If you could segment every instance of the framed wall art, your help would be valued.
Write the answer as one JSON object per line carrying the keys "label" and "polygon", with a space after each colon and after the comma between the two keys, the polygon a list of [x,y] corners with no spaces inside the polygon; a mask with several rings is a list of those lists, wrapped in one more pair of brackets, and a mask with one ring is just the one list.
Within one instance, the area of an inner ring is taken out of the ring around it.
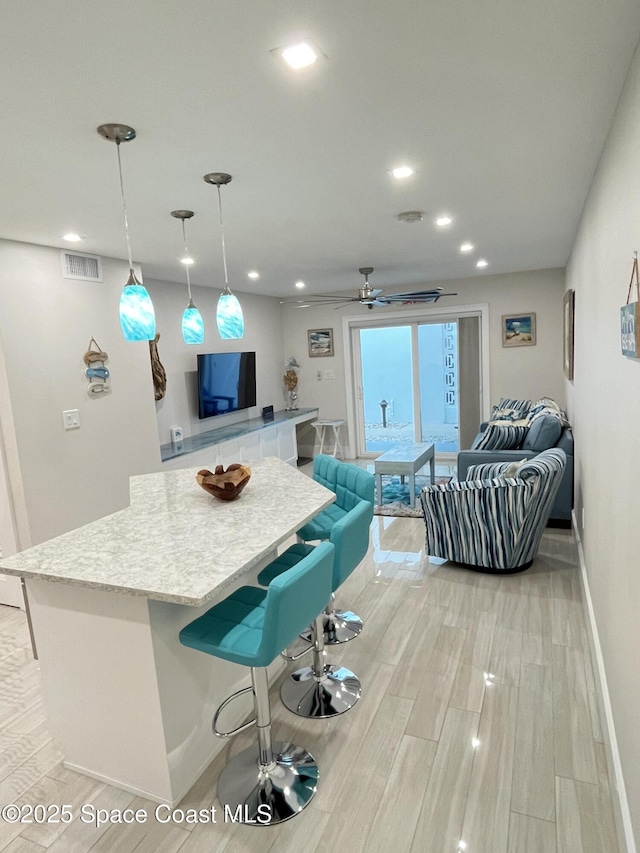
{"label": "framed wall art", "polygon": [[563,369],[567,379],[573,380],[574,368],[574,314],[575,294],[574,290],[568,290],[565,294],[563,302]]}
{"label": "framed wall art", "polygon": [[521,314],[511,314],[502,316],[502,343],[503,347],[531,346],[536,344],[536,317],[535,313],[523,313]]}
{"label": "framed wall art", "polygon": [[308,330],[308,335],[309,357],[323,357],[334,356],[333,329],[326,329],[320,329]]}
{"label": "framed wall art", "polygon": [[[636,360],[640,359],[640,277],[638,267],[638,253],[634,251],[634,259],[626,304],[620,308],[621,351],[623,356]],[[630,302],[635,284],[637,301]]]}

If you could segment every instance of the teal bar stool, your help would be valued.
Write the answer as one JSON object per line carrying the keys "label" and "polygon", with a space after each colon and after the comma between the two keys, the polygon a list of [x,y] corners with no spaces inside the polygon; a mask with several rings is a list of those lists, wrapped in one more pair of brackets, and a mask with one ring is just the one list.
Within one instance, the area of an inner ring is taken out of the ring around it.
{"label": "teal bar stool", "polygon": [[[369,525],[373,515],[375,480],[372,474],[355,465],[343,462],[326,455],[319,455],[314,458],[313,478],[336,494],[336,501],[323,510],[297,531],[298,542],[324,541],[329,540],[335,524],[343,518],[357,505],[364,501],[369,505]],[[362,630],[363,624],[361,618],[350,609],[336,610],[334,604],[336,591],[339,585],[334,585],[331,598],[324,612],[323,619],[324,641],[326,645],[340,644],[355,638]],[[369,540],[367,531],[366,543],[361,539],[361,551],[353,568],[362,560],[368,548]],[[305,632],[302,637],[308,642],[311,638],[310,632]]]}
{"label": "teal bar stool", "polygon": [[[313,664],[295,671],[284,683],[281,690],[281,698],[285,706],[296,714],[309,718],[325,718],[344,713],[356,704],[361,694],[361,684],[356,675],[345,667],[326,663],[324,659],[325,634],[323,620],[326,614],[321,611],[311,624],[310,636],[313,652]],[[372,507],[367,501],[361,501],[334,524],[330,532],[330,541],[335,548],[331,587],[332,591],[338,588],[359,564],[368,547]],[[271,585],[282,570],[275,562],[258,574],[258,582],[264,585]],[[301,558],[313,550],[313,545],[298,543],[289,549]],[[291,659],[296,659],[309,650],[308,644],[302,653],[294,655]]]}
{"label": "teal bar stool", "polygon": [[[252,687],[241,690],[226,699],[217,710],[213,720],[213,732],[220,737],[230,737],[255,724],[257,728],[257,744],[235,755],[223,770],[218,783],[218,797],[222,805],[231,807],[234,812],[241,805],[244,822],[275,825],[293,817],[309,803],[317,790],[318,768],[313,756],[304,748],[285,742],[272,742],[267,667],[317,614],[330,595],[334,547],[331,543],[323,543],[303,554],[290,549],[273,562],[274,578],[267,590],[249,586],[242,587],[181,630],[179,637],[183,645],[232,662],[251,668]],[[250,691],[254,697],[255,719],[229,732],[218,731],[217,724],[220,713],[233,699]]]}

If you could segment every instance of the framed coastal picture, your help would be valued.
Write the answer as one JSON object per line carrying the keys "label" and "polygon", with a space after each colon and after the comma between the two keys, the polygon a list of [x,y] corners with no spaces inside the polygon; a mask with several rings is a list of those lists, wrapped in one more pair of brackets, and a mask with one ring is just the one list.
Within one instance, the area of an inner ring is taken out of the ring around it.
{"label": "framed coastal picture", "polygon": [[309,357],[321,357],[334,356],[333,329],[326,329],[320,329],[308,330],[308,335]]}
{"label": "framed coastal picture", "polygon": [[531,346],[536,344],[536,317],[535,313],[524,313],[522,314],[511,314],[502,316],[502,343],[503,347]]}
{"label": "framed coastal picture", "polygon": [[574,376],[574,305],[575,295],[574,290],[568,290],[565,294],[563,302],[563,369],[567,379],[573,380]]}

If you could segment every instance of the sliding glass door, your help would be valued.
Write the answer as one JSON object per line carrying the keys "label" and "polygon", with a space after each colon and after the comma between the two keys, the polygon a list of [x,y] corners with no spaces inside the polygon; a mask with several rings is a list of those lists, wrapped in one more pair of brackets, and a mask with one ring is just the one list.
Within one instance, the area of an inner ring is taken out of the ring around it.
{"label": "sliding glass door", "polygon": [[358,338],[355,349],[357,356],[356,375],[359,379],[359,449],[359,455],[377,455],[401,443],[433,443],[437,452],[455,452],[459,449],[458,434],[458,323],[427,322],[398,325],[388,324],[357,329]]}

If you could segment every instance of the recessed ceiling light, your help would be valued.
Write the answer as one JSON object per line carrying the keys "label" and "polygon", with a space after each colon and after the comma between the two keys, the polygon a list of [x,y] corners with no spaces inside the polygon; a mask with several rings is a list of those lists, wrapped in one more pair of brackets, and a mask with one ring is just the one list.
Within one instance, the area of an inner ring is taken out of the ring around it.
{"label": "recessed ceiling light", "polygon": [[479,259],[476,264],[477,269],[478,268],[484,268],[488,266],[488,261],[484,259]]}
{"label": "recessed ceiling light", "polygon": [[299,281],[295,283],[295,287],[299,289],[301,289],[305,287],[306,286],[304,282],[303,281]]}
{"label": "recessed ceiling light", "polygon": [[83,238],[79,235],[75,233],[68,233],[63,236],[63,240],[70,242],[78,242],[82,240]]}
{"label": "recessed ceiling light", "polygon": [[460,250],[461,252],[466,253],[473,251],[474,247],[473,243],[466,242],[462,244],[461,243]]}
{"label": "recessed ceiling light", "polygon": [[185,265],[186,266],[190,266],[194,264],[195,262],[193,258],[191,257],[186,256],[181,259],[181,263]]}
{"label": "recessed ceiling light", "polygon": [[452,218],[446,215],[442,215],[436,219],[436,225],[439,227],[446,227],[452,223]]}
{"label": "recessed ceiling light", "polygon": [[314,63],[317,59],[319,54],[308,42],[304,41],[288,47],[281,51],[282,57],[287,64],[295,70],[306,67]]}
{"label": "recessed ceiling light", "polygon": [[261,276],[260,275],[257,271],[253,270],[254,271],[249,271],[247,274],[248,277],[252,279],[257,279]]}
{"label": "recessed ceiling light", "polygon": [[397,179],[403,179],[408,177],[414,174],[414,169],[409,166],[404,165],[393,169],[391,171],[392,176]]}

